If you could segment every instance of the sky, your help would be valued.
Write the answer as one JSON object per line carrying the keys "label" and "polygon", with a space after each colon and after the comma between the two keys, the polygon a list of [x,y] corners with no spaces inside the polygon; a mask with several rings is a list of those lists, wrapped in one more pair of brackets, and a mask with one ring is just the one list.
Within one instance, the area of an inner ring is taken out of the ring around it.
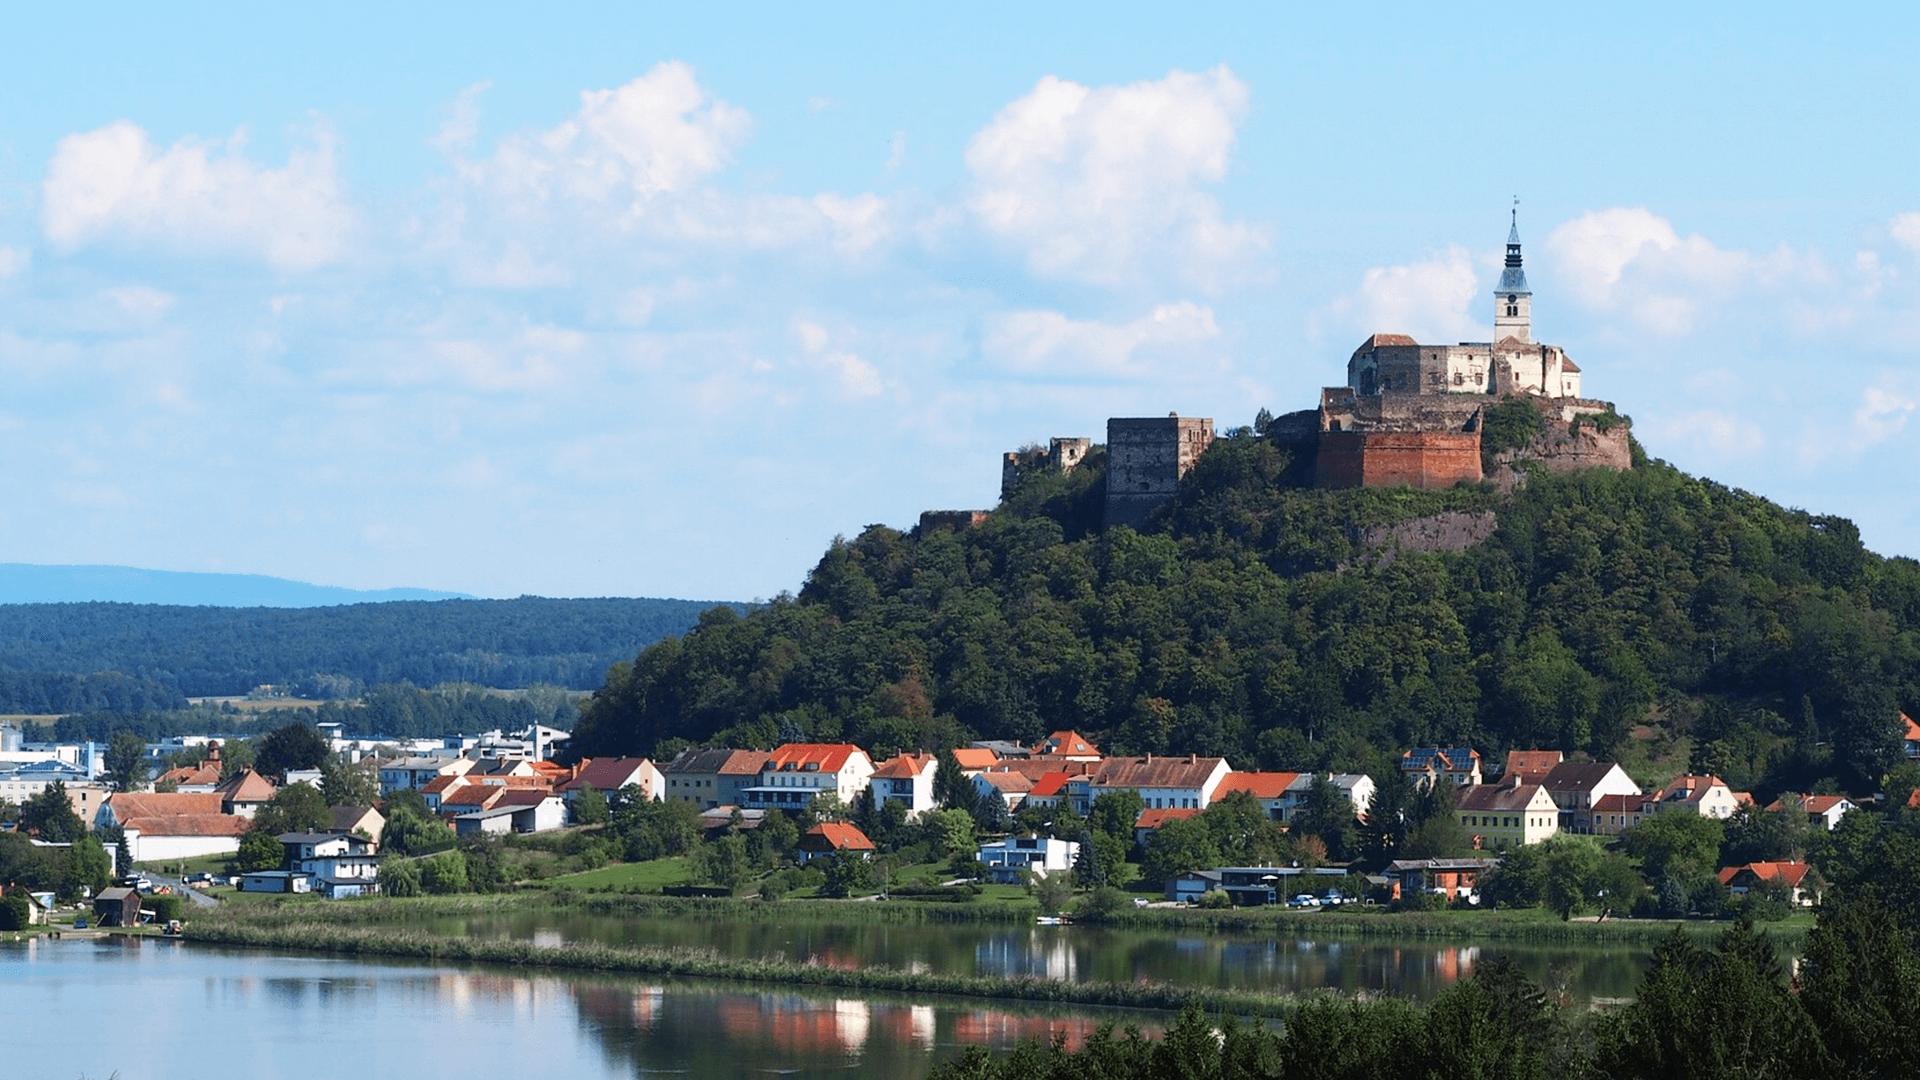
{"label": "sky", "polygon": [[1853,518],[1875,551],[1920,556],[1914,412],[1920,405],[1920,8],[1691,5],[974,4],[970,5],[347,4],[21,5],[0,45],[0,561],[262,574],[346,588],[426,587],[474,594],[758,599],[797,589],[833,536],[996,503],[1001,453],[1055,436],[1102,436],[1109,416],[1209,415],[1223,428],[1312,405],[1373,331],[1484,341],[1515,198],[1538,338],[1567,348],[1590,396],[1615,401],[1653,457],[1794,507]]}

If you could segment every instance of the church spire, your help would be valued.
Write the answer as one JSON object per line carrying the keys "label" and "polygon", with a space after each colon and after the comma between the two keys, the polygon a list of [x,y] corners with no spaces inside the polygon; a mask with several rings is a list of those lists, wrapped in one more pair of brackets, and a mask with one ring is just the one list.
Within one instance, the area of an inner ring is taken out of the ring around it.
{"label": "church spire", "polygon": [[1516,195],[1506,248],[1505,263],[1495,294],[1496,305],[1494,339],[1496,343],[1510,337],[1526,343],[1531,340],[1530,315],[1531,295],[1524,272],[1521,244],[1517,228],[1517,209],[1518,199]]}

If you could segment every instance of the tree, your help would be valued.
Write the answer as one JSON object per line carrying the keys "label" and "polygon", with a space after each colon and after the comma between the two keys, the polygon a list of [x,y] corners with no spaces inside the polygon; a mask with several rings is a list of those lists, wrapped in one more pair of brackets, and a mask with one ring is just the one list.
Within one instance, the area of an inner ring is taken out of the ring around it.
{"label": "tree", "polygon": [[448,850],[416,861],[419,871],[421,886],[425,892],[436,895],[443,895],[467,891],[469,885],[467,855],[459,850]]}
{"label": "tree", "polygon": [[146,784],[148,777],[148,767],[145,742],[139,736],[123,730],[113,736],[106,749],[103,765],[103,775],[113,790],[121,792],[137,790]]}
{"label": "tree", "polygon": [[1142,872],[1149,881],[1165,884],[1184,874],[1221,865],[1222,856],[1206,823],[1198,818],[1168,821],[1149,836],[1142,858]]}
{"label": "tree", "polygon": [[17,818],[20,828],[47,842],[68,844],[86,834],[86,826],[75,813],[63,782],[55,780],[39,793],[28,798],[20,807]]}
{"label": "tree", "polygon": [[255,767],[257,756],[257,740],[237,739],[228,739],[221,747],[222,781],[229,780],[247,769]]}
{"label": "tree", "polygon": [[443,849],[454,842],[453,832],[427,808],[423,795],[418,790],[405,789],[391,793],[383,802],[382,811],[387,821],[382,836],[382,848],[391,854],[419,856]]}
{"label": "tree", "polygon": [[241,872],[246,873],[278,869],[284,864],[285,854],[283,846],[275,839],[275,835],[264,831],[250,831],[241,837],[239,849],[234,858],[234,866]]}
{"label": "tree", "polygon": [[1674,812],[1650,815],[1621,834],[1617,843],[1621,850],[1640,861],[1643,873],[1651,882],[1669,878],[1690,881],[1702,874],[1712,874],[1717,867],[1726,827],[1720,820],[1698,814]]}
{"label": "tree", "polygon": [[1123,789],[1105,792],[1095,797],[1089,809],[1087,821],[1090,828],[1117,841],[1123,854],[1133,847],[1135,825],[1146,806],[1144,798],[1136,791]]}
{"label": "tree", "polygon": [[825,879],[820,889],[821,895],[833,898],[845,898],[872,887],[873,866],[869,860],[857,854],[840,851],[835,851],[823,859]]}
{"label": "tree", "polygon": [[575,797],[572,813],[573,820],[576,824],[587,825],[604,824],[609,818],[610,812],[607,797],[591,784],[583,784]]}
{"label": "tree", "polygon": [[746,838],[736,829],[730,829],[725,836],[696,848],[690,860],[690,868],[695,880],[704,881],[720,886],[731,892],[737,891],[751,877],[752,867]]}
{"label": "tree", "polygon": [[58,890],[62,896],[71,897],[90,892],[96,894],[110,882],[113,863],[102,842],[92,836],[82,836],[73,841],[62,866]]}
{"label": "tree", "polygon": [[330,806],[370,807],[378,800],[379,782],[368,770],[348,761],[344,756],[329,752],[320,764],[321,776],[320,791]]}
{"label": "tree", "polygon": [[256,811],[251,829],[271,837],[292,832],[320,832],[332,827],[331,807],[318,789],[302,782],[282,786],[270,801]]}
{"label": "tree", "polygon": [[294,722],[276,729],[262,738],[257,749],[255,768],[264,775],[283,778],[288,771],[318,768],[329,754],[329,745],[315,728],[306,723]]}
{"label": "tree", "polygon": [[380,890],[387,895],[398,897],[411,897],[420,895],[422,890],[420,874],[417,861],[409,858],[394,857],[381,859],[378,878]]}
{"label": "tree", "polygon": [[979,792],[974,788],[973,783],[960,768],[960,762],[955,759],[951,750],[941,750],[939,763],[933,769],[933,801],[950,810],[964,810],[969,814],[977,814],[979,810]]}
{"label": "tree", "polygon": [[1292,822],[1292,834],[1317,837],[1325,843],[1329,857],[1335,861],[1346,861],[1353,851],[1356,826],[1354,806],[1347,794],[1323,774],[1313,780],[1305,803]]}
{"label": "tree", "polygon": [[1073,867],[1074,883],[1082,889],[1096,889],[1105,885],[1108,879],[1108,873],[1099,845],[1095,842],[1096,834],[1089,832],[1082,835]]}

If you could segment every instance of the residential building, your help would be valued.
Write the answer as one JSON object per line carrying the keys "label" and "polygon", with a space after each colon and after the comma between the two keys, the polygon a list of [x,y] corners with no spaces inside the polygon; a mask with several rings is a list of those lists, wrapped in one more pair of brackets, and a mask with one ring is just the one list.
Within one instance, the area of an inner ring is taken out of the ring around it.
{"label": "residential building", "polygon": [[770,756],[766,752],[720,749],[688,749],[660,769],[665,785],[662,798],[688,802],[702,809],[743,804],[742,792],[758,784],[762,767]]}
{"label": "residential building", "polygon": [[815,825],[802,836],[796,846],[796,859],[803,864],[817,858],[836,853],[843,853],[864,858],[871,857],[875,849],[874,844],[861,830],[849,823],[823,822]]}
{"label": "residential building", "polygon": [[1657,812],[1658,793],[1633,795],[1605,795],[1596,799],[1589,815],[1589,826],[1594,835],[1616,836],[1637,825],[1647,816]]}
{"label": "residential building", "polygon": [[1819,878],[1806,863],[1790,862],[1755,862],[1736,867],[1727,867],[1719,870],[1718,879],[1731,895],[1741,896],[1768,883],[1776,883],[1787,888],[1789,902],[1795,906],[1810,907],[1817,902],[1820,891]]}
{"label": "residential building", "polygon": [[1480,880],[1498,865],[1499,858],[1463,858],[1396,860],[1389,863],[1384,875],[1388,883],[1391,899],[1398,900],[1406,893],[1424,890],[1437,893],[1450,901],[1462,895],[1477,895]]}
{"label": "residential building", "polygon": [[1844,796],[1836,795],[1798,794],[1787,793],[1765,807],[1768,812],[1781,812],[1787,809],[1791,801],[1806,814],[1809,827],[1831,832],[1843,815],[1859,807]]}
{"label": "residential building", "polygon": [[1542,783],[1547,774],[1564,760],[1564,755],[1558,750],[1508,750],[1500,778],[1500,783]]}
{"label": "residential building", "polygon": [[257,810],[272,800],[278,791],[274,784],[250,768],[245,768],[213,789],[221,796],[223,813],[251,819]]}
{"label": "residential building", "polygon": [[1071,776],[1065,772],[1049,772],[1032,781],[1033,785],[1019,805],[1043,808],[1052,808],[1062,805],[1065,798],[1066,785]]}
{"label": "residential building", "polygon": [[903,753],[879,765],[871,775],[869,790],[874,809],[880,810],[890,803],[900,803],[910,819],[934,809],[934,780],[939,761],[934,755],[921,753]]}
{"label": "residential building", "polygon": [[1134,825],[1134,841],[1137,846],[1144,847],[1161,827],[1172,821],[1187,820],[1196,817],[1204,811],[1194,808],[1162,808],[1160,809],[1143,809],[1137,816]]}
{"label": "residential building", "polygon": [[1079,854],[1079,842],[1047,837],[1009,837],[992,844],[981,845],[977,859],[987,867],[989,878],[997,883],[1014,883],[1020,880],[1023,871],[1041,877],[1070,870]]}
{"label": "residential building", "polygon": [[377,843],[352,833],[325,832],[321,833],[287,833],[277,837],[285,853],[283,869],[292,873],[307,875],[311,880],[311,889],[330,899],[371,894],[378,891],[378,870]]}
{"label": "residential building", "polygon": [[1333,774],[1300,773],[1288,786],[1279,803],[1283,821],[1290,823],[1301,809],[1308,804],[1313,786],[1320,781],[1328,783],[1345,796],[1352,805],[1356,817],[1364,820],[1378,785],[1366,774]]}
{"label": "residential building", "polygon": [[331,808],[332,820],[332,831],[338,833],[363,833],[376,844],[381,841],[386,821],[380,811],[372,807],[335,806]]}
{"label": "residential building", "polygon": [[1228,773],[1214,791],[1213,798],[1216,802],[1236,792],[1244,792],[1259,803],[1264,813],[1270,820],[1284,822],[1290,819],[1290,811],[1296,805],[1289,797],[1289,792],[1302,774],[1290,772],[1236,772]]}
{"label": "residential building", "polygon": [[1670,782],[1656,797],[1654,808],[1662,812],[1680,810],[1724,820],[1729,817],[1740,807],[1741,800],[1722,780],[1714,776],[1683,775]]}
{"label": "residential building", "polygon": [[586,758],[572,769],[566,779],[558,784],[557,791],[571,808],[582,789],[589,786],[604,794],[610,794],[629,787],[637,788],[643,800],[660,801],[666,789],[663,773],[651,760],[643,757]]}
{"label": "residential building", "polygon": [[1619,765],[1612,763],[1584,763],[1562,762],[1548,771],[1539,783],[1547,792],[1558,809],[1560,831],[1589,835],[1594,832],[1592,817],[1596,804],[1606,796],[1638,796],[1643,792]]}
{"label": "residential building", "polygon": [[[992,797],[1001,799],[1010,811],[1017,809],[1026,801],[1036,784],[1025,773],[997,768],[979,773],[972,778],[977,795],[983,799]],[[1056,805],[1061,786],[1066,779],[1066,774],[1054,774],[1060,776],[1060,782],[1052,786],[1057,800],[1049,805]]]}
{"label": "residential building", "polygon": [[1403,753],[1400,765],[1402,772],[1420,788],[1429,788],[1437,781],[1449,783],[1457,787],[1475,786],[1483,783],[1480,753],[1470,748],[1458,747],[1428,747],[1409,750]]}
{"label": "residential building", "polygon": [[824,793],[832,792],[843,805],[850,807],[861,792],[866,791],[875,768],[865,751],[852,744],[789,743],[775,749],[762,764],[757,785],[741,789],[739,806],[769,809],[799,810]]}
{"label": "residential building", "polygon": [[383,764],[379,770],[381,790],[383,797],[398,790],[423,788],[436,777],[462,775],[474,768],[476,763],[473,759],[457,756],[426,756],[397,759]]}
{"label": "residential building", "polygon": [[17,804],[39,795],[57,781],[70,790],[90,782],[85,768],[71,763],[50,759],[9,767],[0,765],[0,798]]}
{"label": "residential building", "polygon": [[240,838],[251,825],[248,818],[222,813],[223,798],[218,792],[190,793],[150,793],[120,792],[107,797],[94,818],[96,827],[121,827],[132,862],[148,862],[238,852]]}
{"label": "residential building", "polygon": [[1108,792],[1131,791],[1139,794],[1148,809],[1175,807],[1203,809],[1210,804],[1219,785],[1232,770],[1224,758],[1189,755],[1181,757],[1158,757],[1150,755],[1142,758],[1106,758],[1096,771],[1086,776],[1084,804],[1080,801],[1078,780],[1068,782],[1069,797],[1078,813],[1087,813],[1095,799]]}
{"label": "residential building", "polygon": [[967,747],[952,751],[954,759],[964,775],[968,776],[993,766],[1000,760],[999,752],[987,747]]}
{"label": "residential building", "polygon": [[1031,748],[1031,755],[1036,758],[1093,762],[1101,760],[1103,756],[1096,746],[1075,731],[1068,730],[1054,732]]}
{"label": "residential building", "polygon": [[1234,906],[1259,906],[1281,904],[1302,893],[1315,894],[1344,877],[1346,870],[1339,868],[1302,869],[1296,866],[1283,867],[1259,866],[1255,867],[1220,867],[1213,871],[1219,875],[1219,889],[1226,893]]}
{"label": "residential building", "polygon": [[1559,809],[1542,785],[1511,784],[1467,786],[1459,791],[1456,802],[1456,817],[1473,838],[1477,847],[1499,848],[1535,844],[1553,835],[1559,830]]}
{"label": "residential building", "polygon": [[224,767],[221,755],[221,743],[210,741],[207,745],[207,757],[198,764],[179,766],[164,771],[155,777],[154,784],[156,788],[172,785],[174,792],[201,793],[214,790],[222,781]]}

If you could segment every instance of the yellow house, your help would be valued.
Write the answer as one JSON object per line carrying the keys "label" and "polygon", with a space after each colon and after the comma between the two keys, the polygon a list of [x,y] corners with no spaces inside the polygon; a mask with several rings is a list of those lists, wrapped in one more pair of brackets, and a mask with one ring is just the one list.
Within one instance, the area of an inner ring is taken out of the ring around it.
{"label": "yellow house", "polygon": [[1558,832],[1559,808],[1543,786],[1536,784],[1480,785],[1460,789],[1457,795],[1456,814],[1462,825],[1481,848],[1501,848],[1538,843]]}

